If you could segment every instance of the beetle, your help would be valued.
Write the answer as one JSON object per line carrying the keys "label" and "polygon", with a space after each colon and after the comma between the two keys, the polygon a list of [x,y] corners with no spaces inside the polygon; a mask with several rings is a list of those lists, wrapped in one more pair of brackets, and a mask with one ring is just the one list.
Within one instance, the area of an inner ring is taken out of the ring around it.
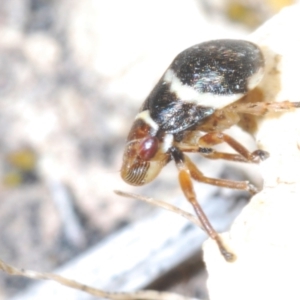
{"label": "beetle", "polygon": [[[223,159],[232,161],[256,163],[267,158],[269,154],[265,151],[259,149],[252,152],[248,151],[243,145],[223,131],[240,122],[242,114],[247,114],[260,116],[271,111],[283,111],[298,107],[300,103],[287,101],[279,102],[247,101],[247,95],[254,90],[262,79],[264,74],[264,57],[259,47],[250,41],[223,39],[209,41],[190,47],[179,54],[173,61],[142,105],[129,132],[123,158],[123,164],[121,170],[121,176],[125,182],[132,185],[139,186],[149,183],[156,178],[163,167],[168,163],[173,160],[177,166],[179,182],[184,195],[191,204],[204,229],[210,237],[216,241],[222,254],[227,261],[233,261],[236,256],[227,250],[221,239],[210,223],[197,200],[192,180],[217,186],[247,191],[254,195],[258,191],[256,187],[247,181],[236,181],[206,177],[185,153],[198,153],[209,159]],[[214,150],[213,146],[225,142],[237,153],[225,153]]]}

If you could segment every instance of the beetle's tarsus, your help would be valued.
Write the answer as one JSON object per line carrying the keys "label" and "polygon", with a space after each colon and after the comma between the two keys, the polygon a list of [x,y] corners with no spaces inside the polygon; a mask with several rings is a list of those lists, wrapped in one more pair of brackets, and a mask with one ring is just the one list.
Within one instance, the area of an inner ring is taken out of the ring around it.
{"label": "beetle's tarsus", "polygon": [[259,191],[256,186],[247,181],[247,187],[248,187],[247,189],[250,194],[254,195],[258,193]]}
{"label": "beetle's tarsus", "polygon": [[263,161],[265,160],[269,157],[269,153],[266,151],[258,149],[251,153],[251,161],[254,163],[260,163],[258,162]]}

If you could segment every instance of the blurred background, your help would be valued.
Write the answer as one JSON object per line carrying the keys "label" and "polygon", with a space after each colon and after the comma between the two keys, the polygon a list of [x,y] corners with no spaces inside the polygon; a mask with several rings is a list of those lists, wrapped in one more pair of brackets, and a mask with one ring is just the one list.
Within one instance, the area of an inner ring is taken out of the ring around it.
{"label": "blurred background", "polygon": [[[15,266],[43,271],[53,270],[102,240],[107,235],[151,213],[152,207],[134,200],[120,198],[113,193],[114,189],[130,191],[167,200],[180,194],[175,167],[171,165],[165,168],[157,180],[145,187],[135,188],[126,185],[119,177],[123,149],[128,131],[139,107],[159,78],[177,54],[188,47],[206,40],[221,38],[244,38],[257,27],[286,5],[293,4],[293,0],[142,0],[1,0],[0,13],[0,258]],[[12,278],[0,272],[0,299],[7,299],[27,286],[32,282],[21,278]],[[213,172],[216,162],[212,162],[206,167]]]}

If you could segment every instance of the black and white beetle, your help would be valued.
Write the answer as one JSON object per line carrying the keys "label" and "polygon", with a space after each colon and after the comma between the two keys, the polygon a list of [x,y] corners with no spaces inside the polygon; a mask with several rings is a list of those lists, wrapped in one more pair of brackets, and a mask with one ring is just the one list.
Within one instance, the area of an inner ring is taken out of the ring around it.
{"label": "black and white beetle", "polygon": [[[251,42],[242,40],[215,40],[202,43],[191,47],[180,53],[171,64],[145,101],[136,117],[128,136],[124,154],[121,175],[124,181],[132,185],[144,185],[153,180],[167,163],[174,159],[179,172],[179,181],[184,195],[192,205],[204,229],[217,243],[221,252],[227,261],[233,261],[234,255],[227,251],[220,238],[211,225],[198,202],[193,187],[192,179],[201,182],[218,186],[248,191],[254,195],[257,191],[256,187],[246,181],[233,181],[206,177],[183,152],[190,152],[199,153],[207,158],[256,163],[268,157],[268,153],[262,150],[250,152],[236,140],[222,132],[235,124],[239,123],[243,114],[262,115],[271,111],[284,111],[300,106],[300,103],[287,101],[281,102],[255,102],[247,100],[247,94],[255,88],[263,77],[264,63],[264,58],[259,48]],[[212,146],[225,142],[237,152],[236,154],[215,151]]]}

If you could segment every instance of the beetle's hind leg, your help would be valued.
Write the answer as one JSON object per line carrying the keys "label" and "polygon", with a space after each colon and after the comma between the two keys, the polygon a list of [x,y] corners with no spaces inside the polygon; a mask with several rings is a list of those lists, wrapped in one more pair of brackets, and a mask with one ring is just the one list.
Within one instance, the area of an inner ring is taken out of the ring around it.
{"label": "beetle's hind leg", "polygon": [[[177,147],[171,147],[171,153],[179,171],[179,182],[182,190],[184,194],[187,199],[192,205],[197,216],[200,221],[202,229],[217,243],[221,253],[227,261],[233,261],[235,258],[234,254],[231,253],[227,250],[218,234],[212,226],[197,200],[195,192],[193,187],[192,178],[197,180],[203,182],[220,186],[233,187],[232,182],[220,179],[215,179],[209,178],[204,176],[189,159],[189,158],[182,153]],[[246,189],[247,182],[241,183],[235,182],[237,183],[241,189]]]}
{"label": "beetle's hind leg", "polygon": [[283,112],[290,111],[296,108],[300,108],[300,102],[280,101],[282,102],[247,102],[243,101],[239,102],[239,101],[235,103],[230,105],[225,109],[228,111],[233,111],[237,113],[256,115],[257,116],[262,116],[268,113],[273,112]]}

